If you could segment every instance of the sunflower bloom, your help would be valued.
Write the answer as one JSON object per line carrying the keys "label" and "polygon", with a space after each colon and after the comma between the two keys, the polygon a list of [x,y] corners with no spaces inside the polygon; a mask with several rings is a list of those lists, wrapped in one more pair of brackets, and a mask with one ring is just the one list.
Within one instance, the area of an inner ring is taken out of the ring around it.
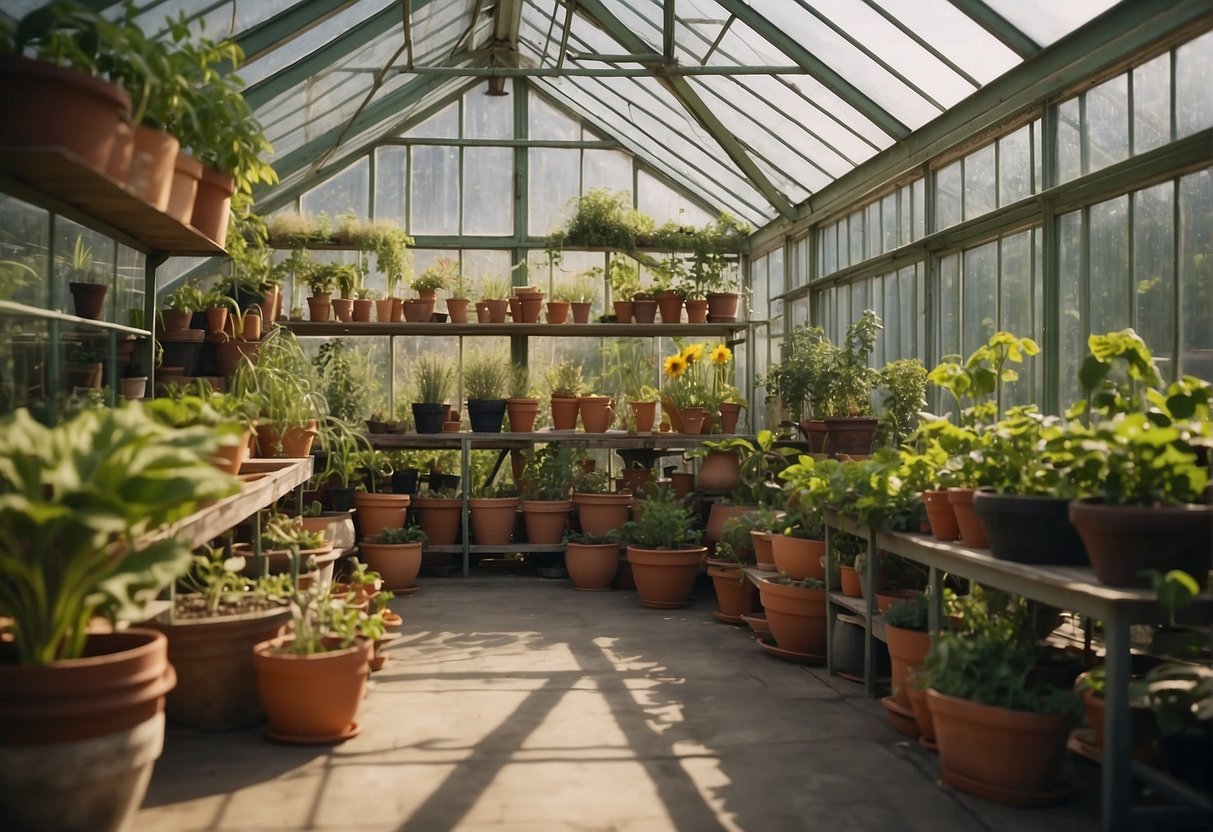
{"label": "sunflower bloom", "polygon": [[698,362],[702,357],[704,350],[704,344],[692,344],[683,349],[681,356],[688,364],[692,364]]}
{"label": "sunflower bloom", "polygon": [[686,359],[680,354],[676,354],[666,358],[664,362],[664,371],[667,376],[671,378],[677,378],[686,370],[688,363]]}
{"label": "sunflower bloom", "polygon": [[710,354],[710,360],[717,365],[723,365],[730,361],[732,357],[732,353],[726,345],[720,344],[713,349]]}

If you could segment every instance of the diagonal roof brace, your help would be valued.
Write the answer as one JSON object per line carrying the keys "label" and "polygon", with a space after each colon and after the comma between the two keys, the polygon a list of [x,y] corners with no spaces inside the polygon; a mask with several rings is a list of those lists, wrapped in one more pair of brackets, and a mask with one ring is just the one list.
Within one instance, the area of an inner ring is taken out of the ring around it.
{"label": "diagonal roof brace", "polygon": [[325,21],[333,15],[352,5],[355,0],[307,0],[293,5],[240,33],[235,42],[244,50],[246,61],[252,60],[270,50],[279,47]]}
{"label": "diagonal roof brace", "polygon": [[[655,72],[655,77],[667,90],[716,141],[750,181],[782,216],[793,219],[796,211],[788,198],[778,190],[749,154],[743,145],[715,115],[699,96],[687,79],[675,76],[665,76]],[[578,10],[605,31],[631,53],[653,54],[655,50],[611,13],[600,0],[578,0]]]}
{"label": "diagonal roof brace", "polygon": [[1041,46],[982,0],[948,0],[952,5],[967,16],[1023,59],[1030,57],[1041,50]]}

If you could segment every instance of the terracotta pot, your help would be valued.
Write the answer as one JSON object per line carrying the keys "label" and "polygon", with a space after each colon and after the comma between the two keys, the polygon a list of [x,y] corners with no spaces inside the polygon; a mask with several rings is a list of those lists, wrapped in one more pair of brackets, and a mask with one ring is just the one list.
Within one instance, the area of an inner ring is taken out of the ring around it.
{"label": "terracotta pot", "polygon": [[936,742],[933,719],[927,701],[926,688],[913,670],[909,675],[906,682],[906,689],[909,697],[911,709],[918,727],[922,742],[929,748],[934,746]]}
{"label": "terracotta pot", "polygon": [[416,585],[422,559],[422,546],[420,542],[397,544],[388,544],[363,540],[358,547],[361,560],[365,562],[371,570],[380,573],[383,583],[383,589],[393,592],[408,589]]}
{"label": "terracotta pot", "polygon": [[538,323],[544,304],[544,297],[542,293],[535,293],[526,295],[518,296],[520,320],[516,316],[515,321],[530,324]]}
{"label": "terracotta pot", "polygon": [[280,319],[282,314],[282,293],[281,286],[277,284],[272,284],[263,290],[262,299],[260,306],[262,310],[264,319],[272,322]]}
{"label": "terracotta pot", "polygon": [[592,303],[588,302],[572,302],[570,305],[572,314],[573,322],[577,324],[585,324],[590,322]]}
{"label": "terracotta pot", "polygon": [[707,323],[709,310],[708,302],[704,299],[686,301],[687,323]]}
{"label": "terracotta pot", "polygon": [[752,612],[755,608],[758,596],[757,587],[743,575],[741,569],[735,566],[717,565],[709,561],[708,575],[712,579],[718,606],[721,613],[726,616],[735,617]]}
{"label": "terracotta pot", "polygon": [[1018,712],[961,700],[930,688],[927,699],[935,729],[943,780],[957,788],[997,802],[1013,805],[1033,805],[1058,800],[1058,780],[1066,749],[1069,727],[1067,718],[1061,715]]}
{"label": "terracotta pot", "polygon": [[552,396],[550,402],[551,411],[554,430],[575,430],[577,425],[578,399],[570,397],[558,397]]}
{"label": "terracotta pot", "polygon": [[470,528],[476,545],[486,545],[501,546],[509,543],[513,536],[519,500],[515,497],[508,498],[469,498],[468,504]]}
{"label": "terracotta pot", "polygon": [[260,343],[256,341],[229,340],[214,345],[215,347],[218,372],[221,377],[229,378],[236,372],[242,359],[246,357],[255,365],[259,356]]}
{"label": "terracotta pot", "polygon": [[823,559],[825,555],[825,545],[823,540],[808,540],[791,537],[781,534],[771,534],[772,557],[778,571],[786,572],[793,581],[800,581],[807,577],[813,577],[824,581],[825,573]]}
{"label": "terracotta pot", "polygon": [[569,302],[552,300],[547,302],[547,322],[554,325],[565,324],[568,320],[570,306]]}
{"label": "terracotta pot", "polygon": [[465,298],[447,298],[445,302],[450,322],[461,324],[467,323],[468,319],[468,309],[470,304],[470,300]]}
{"label": "terracotta pot", "polygon": [[603,591],[610,590],[618,570],[620,561],[618,543],[594,544],[574,543],[570,542],[567,546],[565,554],[565,566],[575,589],[586,591]]}
{"label": "terracotta pot", "polygon": [[641,492],[646,485],[652,480],[652,470],[647,468],[624,468],[621,472],[621,477],[624,482],[625,488],[635,494]]}
{"label": "terracotta pot", "polygon": [[247,428],[234,444],[220,445],[208,459],[212,465],[229,474],[234,476],[238,474],[243,464],[250,457],[250,441],[254,432],[251,428]]}
{"label": "terracotta pot", "polygon": [[581,531],[586,534],[601,538],[612,530],[620,529],[627,522],[633,498],[632,494],[626,492],[610,494],[573,493],[572,503],[577,507]]}
{"label": "terracotta pot", "polygon": [[721,430],[722,434],[734,434],[736,433],[741,411],[741,405],[733,403],[721,403],[719,407]]}
{"label": "terracotta pot", "polygon": [[417,289],[417,294],[419,299],[430,301],[432,306],[435,301],[436,303],[437,293],[437,289]]}
{"label": "terracotta pot", "polygon": [[178,675],[178,685],[167,695],[166,714],[170,722],[197,730],[226,731],[256,725],[264,716],[257,690],[251,649],[259,643],[280,636],[290,619],[290,608],[285,605],[244,613],[202,618],[178,618],[170,624],[167,612],[160,614],[152,625],[165,633],[168,639],[168,658]]}
{"label": "terracotta pot", "polygon": [[222,247],[225,245],[228,225],[230,203],[235,190],[235,182],[233,178],[205,165],[200,180],[190,225]]}
{"label": "terracotta pot", "polygon": [[672,292],[664,292],[659,294],[656,300],[662,323],[671,324],[681,323],[683,300],[682,296]]}
{"label": "terracotta pot", "polygon": [[729,505],[720,501],[716,501],[711,504],[705,531],[705,539],[710,546],[722,539],[724,524],[730,519],[740,517],[749,512],[757,510],[752,506],[743,506]]}
{"label": "terracotta pot", "polygon": [[77,317],[93,320],[103,320],[105,311],[105,300],[108,290],[107,284],[93,283],[69,282],[69,289],[73,298],[73,308]]}
{"label": "terracotta pot", "polygon": [[341,741],[355,729],[355,717],[365,692],[373,646],[370,641],[361,641],[350,647],[307,656],[295,656],[285,651],[292,638],[265,641],[254,648],[254,659],[260,693],[273,734],[296,741]]}
{"label": "terracotta pot", "polygon": [[696,546],[673,549],[648,549],[630,544],[627,548],[627,557],[642,605],[655,608],[675,608],[687,605],[691,589],[707,554],[706,547]]}
{"label": "terracotta pot", "polygon": [[183,224],[188,225],[192,216],[198,188],[202,176],[203,164],[180,149],[175,157],[166,212]]}
{"label": "terracotta pot", "polygon": [[700,463],[697,479],[699,490],[706,494],[731,494],[740,482],[740,462],[738,454],[734,451],[710,451]]}
{"label": "terracotta pot", "polygon": [[167,643],[162,634],[149,630],[128,630],[120,633],[89,635],[84,658],[58,661],[43,667],[16,666],[12,643],[0,643],[0,810],[6,829],[54,830],[58,832],[87,832],[126,829],[141,803],[164,740],[163,697],[175,682],[175,674],[167,659]]}
{"label": "terracotta pot", "polygon": [[511,432],[532,432],[538,415],[539,407],[537,399],[528,398],[512,398],[507,400],[507,413]]}
{"label": "terracotta pot", "polygon": [[863,597],[863,592],[862,582],[858,573],[854,567],[848,566],[840,566],[840,578],[841,590],[844,595],[850,597]]}
{"label": "terracotta pot", "polygon": [[562,542],[567,526],[568,517],[573,505],[571,500],[546,501],[542,500],[519,500],[528,542],[534,544],[557,544]]}
{"label": "terracotta pot", "polygon": [[353,299],[347,298],[335,298],[331,300],[333,312],[337,321],[342,322],[351,322],[353,318]]}
{"label": "terracotta pot", "polygon": [[229,315],[228,309],[221,307],[211,307],[206,310],[206,326],[208,333],[216,333],[225,331]]}
{"label": "terracotta pot", "polygon": [[953,541],[958,539],[960,534],[954,509],[948,497],[948,492],[945,488],[941,490],[926,490],[921,493],[920,498],[925,507],[932,534],[938,541]]}
{"label": "terracotta pot", "polygon": [[1105,505],[1095,499],[1072,500],[1069,507],[1069,518],[1081,537],[1096,577],[1103,584],[1122,587],[1147,586],[1149,582],[1139,574],[1142,570],[1153,569],[1163,573],[1176,569],[1188,572],[1202,589],[1206,585],[1213,548],[1213,505],[1151,506]]}
{"label": "terracotta pot", "polygon": [[824,589],[813,589],[781,584],[774,580],[766,579],[759,583],[759,592],[771,632],[778,646],[785,650],[810,656],[824,658],[826,651],[826,593]]}
{"label": "terracotta pot", "polygon": [[705,426],[708,420],[708,414],[705,409],[696,407],[685,408],[680,411],[680,418],[682,425],[682,432],[689,435],[697,435],[705,432]]}
{"label": "terracotta pot", "polygon": [[139,124],[134,131],[134,144],[130,174],[127,183],[128,189],[138,197],[163,212],[167,209],[172,188],[174,167],[179,154],[180,144],[175,137],[165,132]]}
{"label": "terracotta pot", "polygon": [[475,302],[475,309],[478,323],[490,323],[490,314],[487,302],[481,301]]}
{"label": "terracotta pot", "polygon": [[147,377],[142,375],[141,377],[125,377],[121,379],[121,393],[123,400],[130,401],[143,399],[146,395]]}
{"label": "terracotta pot", "polygon": [[824,420],[817,420],[809,419],[799,422],[797,426],[809,444],[811,453],[825,453],[828,439],[828,429]]}
{"label": "terracotta pot", "polygon": [[912,589],[891,589],[877,592],[875,598],[878,611],[883,612],[887,610],[892,604],[902,600],[914,599],[922,595],[921,591]]}
{"label": "terracotta pot", "polygon": [[833,455],[844,454],[851,456],[865,456],[871,454],[877,425],[877,419],[845,417],[847,418],[828,418],[824,420],[828,431],[826,450]]}
{"label": "terracotta pot", "polygon": [[578,398],[578,407],[583,427],[587,433],[605,433],[612,424],[615,415],[612,398],[603,396],[584,396]]}
{"label": "terracotta pot", "polygon": [[751,533],[751,538],[758,568],[773,572],[775,568],[771,541],[772,535],[770,531],[753,529]]}
{"label": "terracotta pot", "polygon": [[413,498],[411,504],[417,517],[418,523],[427,535],[431,546],[444,546],[458,543],[462,522],[463,502],[461,498],[419,497]]}
{"label": "terracotta pot", "polygon": [[906,685],[908,674],[921,666],[929,650],[931,642],[929,633],[895,627],[885,624],[886,639],[892,666],[892,695],[895,701],[904,708],[910,708],[910,700]]}
{"label": "terracotta pot", "polygon": [[986,530],[991,555],[998,559],[1022,563],[1061,566],[1085,566],[1088,561],[1082,542],[1068,518],[1069,500],[1054,497],[1001,494],[979,489],[974,495],[973,508]]}
{"label": "terracotta pot", "polygon": [[390,528],[401,528],[405,526],[405,519],[411,499],[409,494],[355,492],[354,503],[357,510],[357,521],[361,540],[380,534],[383,530]]}
{"label": "terracotta pot", "polygon": [[[357,544],[357,537],[353,517],[353,509],[324,512],[317,516],[306,516],[301,518],[304,529],[310,532],[319,532],[323,534],[326,542],[336,549],[351,549]],[[353,499],[351,494],[351,505]]]}
{"label": "terracotta pot", "polygon": [[106,172],[120,123],[128,121],[131,114],[131,97],[116,85],[46,61],[6,55],[0,58],[0,123],[6,124],[2,142],[6,147],[27,148],[62,147],[97,171]]}
{"label": "terracotta pot", "polygon": [[119,122],[110,155],[104,171],[109,178],[125,186],[129,178],[134,146],[133,133],[133,128],[125,122]]}
{"label": "terracotta pot", "polygon": [[272,458],[307,458],[310,454],[313,441],[318,432],[316,420],[310,420],[304,427],[291,427],[283,434],[277,424],[261,424],[257,425],[258,451],[260,456]]}
{"label": "terracotta pot", "polygon": [[[189,329],[193,313],[189,310],[164,309],[160,312],[161,326],[161,333],[172,333],[181,332]],[[81,286],[89,286],[94,284],[69,284],[73,287]],[[222,309],[225,315],[224,320],[225,326],[227,309]],[[222,331],[224,327],[219,327],[216,331]],[[76,292],[73,288],[73,295],[75,298]],[[101,292],[103,299],[105,293]],[[76,308],[79,309],[79,303]]]}
{"label": "terracotta pot", "polygon": [[634,312],[634,306],[632,301],[614,301],[613,306],[617,323],[625,324],[632,323]]}
{"label": "terracotta pot", "polygon": [[633,300],[633,315],[636,324],[651,324],[655,322],[657,311],[657,301],[654,299],[642,299],[638,298]]}
{"label": "terracotta pot", "polygon": [[629,401],[628,404],[632,411],[636,433],[652,433],[656,421],[657,407],[657,401]]}
{"label": "terracotta pot", "polygon": [[678,499],[684,498],[694,490],[695,484],[695,478],[693,473],[685,472],[673,472],[670,477],[671,483],[671,487]]}
{"label": "terracotta pot", "polygon": [[509,306],[509,301],[505,299],[492,299],[484,301],[488,311],[490,323],[505,323]]}
{"label": "terracotta pot", "polygon": [[713,323],[732,322],[736,321],[739,302],[739,293],[708,293],[706,298],[709,307],[708,320]]}
{"label": "terracotta pot", "polygon": [[969,488],[950,488],[948,492],[948,499],[954,510],[956,516],[960,537],[964,544],[972,548],[988,548],[988,540],[983,523],[973,510],[972,503],[975,489]]}
{"label": "terracotta pot", "polygon": [[330,318],[332,307],[329,295],[319,295],[306,298],[309,308],[309,320],[316,322],[327,322]]}
{"label": "terracotta pot", "polygon": [[391,322],[393,313],[394,303],[393,299],[389,298],[374,300],[375,312],[375,317],[378,322]]}
{"label": "terracotta pot", "polygon": [[391,322],[403,322],[403,306],[404,302],[402,298],[392,297],[392,311]]}
{"label": "terracotta pot", "polygon": [[374,304],[374,300],[358,298],[353,300],[352,320],[355,322],[367,323],[371,321],[372,311]]}

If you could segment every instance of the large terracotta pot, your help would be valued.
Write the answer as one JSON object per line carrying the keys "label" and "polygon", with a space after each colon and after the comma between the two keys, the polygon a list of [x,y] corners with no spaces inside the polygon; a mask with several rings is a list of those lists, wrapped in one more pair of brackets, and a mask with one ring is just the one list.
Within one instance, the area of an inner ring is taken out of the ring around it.
{"label": "large terracotta pot", "polygon": [[759,587],[760,596],[771,632],[780,648],[791,652],[824,659],[826,651],[826,593],[824,589],[816,589],[780,584],[777,580],[767,579],[760,582]]}
{"label": "large terracotta pot", "polygon": [[365,693],[373,645],[369,640],[361,641],[350,647],[312,655],[296,656],[286,651],[291,638],[264,641],[253,649],[260,696],[270,723],[271,736],[294,742],[339,742],[358,732],[355,717]]}
{"label": "large terracotta pot", "polygon": [[570,397],[560,397],[552,396],[550,402],[551,411],[554,430],[576,430],[579,399]]}
{"label": "large terracotta pot", "polygon": [[719,609],[722,616],[735,619],[754,610],[758,595],[757,588],[754,583],[745,577],[740,568],[735,565],[709,561],[708,575],[712,579]]}
{"label": "large terracotta pot", "polygon": [[365,539],[359,545],[359,554],[370,569],[381,574],[384,589],[393,592],[405,590],[415,586],[422,560],[422,544],[418,542],[398,544],[389,544]]}
{"label": "large terracotta pot", "polygon": [[179,149],[175,160],[171,181],[170,192],[166,212],[183,224],[189,224],[193,211],[197,192],[203,169],[203,164],[184,151]]}
{"label": "large terracotta pot", "polygon": [[544,296],[541,292],[523,295],[518,296],[520,316],[521,320],[516,322],[535,324],[539,322],[544,303]]}
{"label": "large terracotta pot", "polygon": [[408,507],[411,501],[410,495],[406,494],[355,492],[354,499],[361,539],[365,539],[379,534],[386,529],[404,527]]}
{"label": "large terracotta pot", "polygon": [[309,310],[309,320],[316,322],[327,322],[330,318],[332,310],[331,299],[327,293],[320,295],[314,295],[307,298]]}
{"label": "large terracotta pot", "polygon": [[539,407],[537,399],[525,398],[512,398],[507,400],[507,414],[511,432],[533,432],[538,414]]}
{"label": "large terracotta pot", "polygon": [[575,589],[586,591],[610,591],[619,566],[619,547],[617,543],[597,544],[569,543],[565,553],[565,566]]}
{"label": "large terracotta pot", "polygon": [[476,545],[487,545],[500,546],[508,544],[513,536],[519,500],[515,497],[508,498],[469,498],[468,504],[470,528]]}
{"label": "large terracotta pot", "polygon": [[553,300],[547,302],[547,322],[551,324],[565,324],[568,320],[570,309],[570,303],[566,301],[559,301]]}
{"label": "large terracotta pot", "polygon": [[967,546],[974,548],[988,548],[988,540],[983,523],[973,510],[972,506],[975,489],[969,488],[950,488],[948,492],[948,499],[955,513],[961,540]]}
{"label": "large terracotta pot", "polygon": [[680,608],[689,605],[689,594],[707,553],[706,546],[693,546],[676,549],[648,549],[630,544],[627,549],[627,558],[642,606],[660,609]]}
{"label": "large terracotta pot", "polygon": [[256,644],[279,636],[290,619],[290,607],[282,606],[242,613],[200,618],[177,617],[170,623],[167,611],[158,616],[153,625],[168,636],[168,657],[178,676],[177,686],[167,695],[166,713],[170,722],[198,730],[225,731],[257,724],[264,716],[257,690],[251,650]]}
{"label": "large terracotta pot", "polygon": [[906,682],[906,688],[909,698],[912,711],[920,733],[920,744],[934,750],[936,742],[934,723],[927,700],[926,689],[916,672],[911,672]]}
{"label": "large terracotta pot", "polygon": [[221,377],[230,378],[238,369],[242,359],[247,358],[256,365],[259,355],[260,341],[230,339],[214,345],[218,372]]}
{"label": "large terracotta pot", "polygon": [[720,501],[715,501],[712,505],[709,513],[704,538],[711,545],[721,540],[725,524],[728,520],[739,517],[749,512],[757,510],[752,506],[738,506],[726,504]]}
{"label": "large terracotta pot", "polygon": [[283,433],[277,424],[258,424],[257,429],[259,455],[263,457],[282,458],[305,458],[310,455],[312,443],[318,433],[316,420],[310,420],[304,427],[291,427]]}
{"label": "large terracotta pot", "polygon": [[805,419],[798,423],[797,427],[809,444],[811,453],[826,453],[829,432],[824,420]]}
{"label": "large terracotta pot", "polygon": [[528,542],[535,544],[557,544],[562,542],[567,527],[568,517],[573,505],[571,500],[550,501],[530,500],[520,500],[520,506],[522,511]]}
{"label": "large terracotta pot", "polygon": [[929,633],[885,625],[886,639],[892,666],[892,694],[895,701],[904,708],[910,708],[911,704],[906,684],[909,673],[917,670],[925,660],[931,642]]}
{"label": "large terracotta pot", "polygon": [[221,247],[225,246],[231,199],[235,189],[235,179],[208,166],[204,166],[198,189],[190,224],[200,232],[214,241]]}
{"label": "large terracotta pot", "polygon": [[38,667],[17,666],[15,648],[11,642],[0,642],[0,814],[5,828],[83,832],[124,829],[141,803],[164,740],[164,697],[175,685],[176,675],[167,658],[167,641],[163,634],[152,630],[132,629],[118,633],[89,635],[83,658],[57,661]]}
{"label": "large terracotta pot", "polygon": [[942,541],[953,541],[958,539],[960,534],[954,509],[949,499],[947,490],[926,490],[921,493],[920,497],[925,509],[932,533],[935,539]]}
{"label": "large terracotta pot", "polygon": [[578,407],[583,427],[587,433],[603,433],[607,431],[613,422],[615,413],[610,397],[600,396],[585,396],[578,398]]}
{"label": "large terracotta pot", "polygon": [[824,558],[825,552],[825,544],[823,540],[809,540],[796,538],[781,534],[771,534],[772,557],[778,571],[785,572],[794,582],[809,577],[825,580]]}
{"label": "large terracotta pot", "polygon": [[1011,805],[1043,805],[1060,799],[1066,792],[1058,789],[1058,779],[1065,755],[1069,726],[1067,718],[1061,715],[1018,712],[959,699],[930,688],[927,699],[935,729],[943,780],[955,787],[993,801]]}
{"label": "large terracotta pot", "polygon": [[698,489],[706,494],[731,494],[740,482],[740,462],[738,454],[734,451],[710,451],[700,464],[697,480]]}
{"label": "large terracotta pot", "polygon": [[713,323],[732,322],[736,321],[739,302],[739,294],[731,293],[708,293],[706,298],[708,303],[708,320]]}
{"label": "large terracotta pot", "polygon": [[652,433],[656,422],[657,401],[628,401],[629,406],[632,410],[636,433]]}
{"label": "large terracotta pot", "polygon": [[1106,505],[1094,499],[1072,500],[1068,516],[1081,537],[1096,577],[1100,582],[1113,586],[1128,587],[1149,585],[1141,575],[1142,570],[1153,569],[1163,573],[1176,569],[1186,571],[1203,588],[1207,581],[1213,544],[1213,505],[1157,506],[1153,507]]}
{"label": "large terracotta pot", "polygon": [[436,546],[454,545],[458,542],[462,521],[463,502],[461,498],[419,497],[413,498],[411,504],[418,519],[418,523],[427,535],[429,545]]}
{"label": "large terracotta pot", "polygon": [[134,147],[128,183],[128,189],[161,212],[167,209],[172,190],[174,167],[179,154],[180,144],[175,137],[165,132],[140,125],[134,129]]}
{"label": "large terracotta pot", "polygon": [[116,85],[49,62],[10,55],[0,56],[0,122],[5,125],[0,145],[15,148],[61,147],[78,157],[92,169],[103,172],[107,169],[120,124],[131,117],[131,97]]}
{"label": "large terracotta pot", "polygon": [[773,572],[775,567],[773,556],[771,539],[772,535],[771,531],[754,529],[750,532],[758,568]]}
{"label": "large terracotta pot", "polygon": [[602,537],[612,530],[620,529],[627,522],[633,497],[630,492],[604,494],[573,493],[572,503],[577,507],[581,531],[585,534],[597,537]]}

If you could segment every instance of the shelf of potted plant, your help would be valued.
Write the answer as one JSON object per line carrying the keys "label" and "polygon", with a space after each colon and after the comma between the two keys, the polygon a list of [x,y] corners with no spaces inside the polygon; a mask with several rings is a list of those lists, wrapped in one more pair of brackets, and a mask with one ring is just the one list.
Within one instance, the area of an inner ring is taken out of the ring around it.
{"label": "shelf of potted plant", "polygon": [[[301,336],[375,335],[442,336],[552,336],[551,325],[547,323],[464,323],[405,322],[391,323],[318,322],[314,321],[283,321],[284,326]],[[674,338],[711,336],[736,342],[743,337],[749,327],[745,322],[714,324],[653,324],[567,323],[562,325],[559,333],[561,337],[592,337],[607,338],[642,337],[665,337]]]}

